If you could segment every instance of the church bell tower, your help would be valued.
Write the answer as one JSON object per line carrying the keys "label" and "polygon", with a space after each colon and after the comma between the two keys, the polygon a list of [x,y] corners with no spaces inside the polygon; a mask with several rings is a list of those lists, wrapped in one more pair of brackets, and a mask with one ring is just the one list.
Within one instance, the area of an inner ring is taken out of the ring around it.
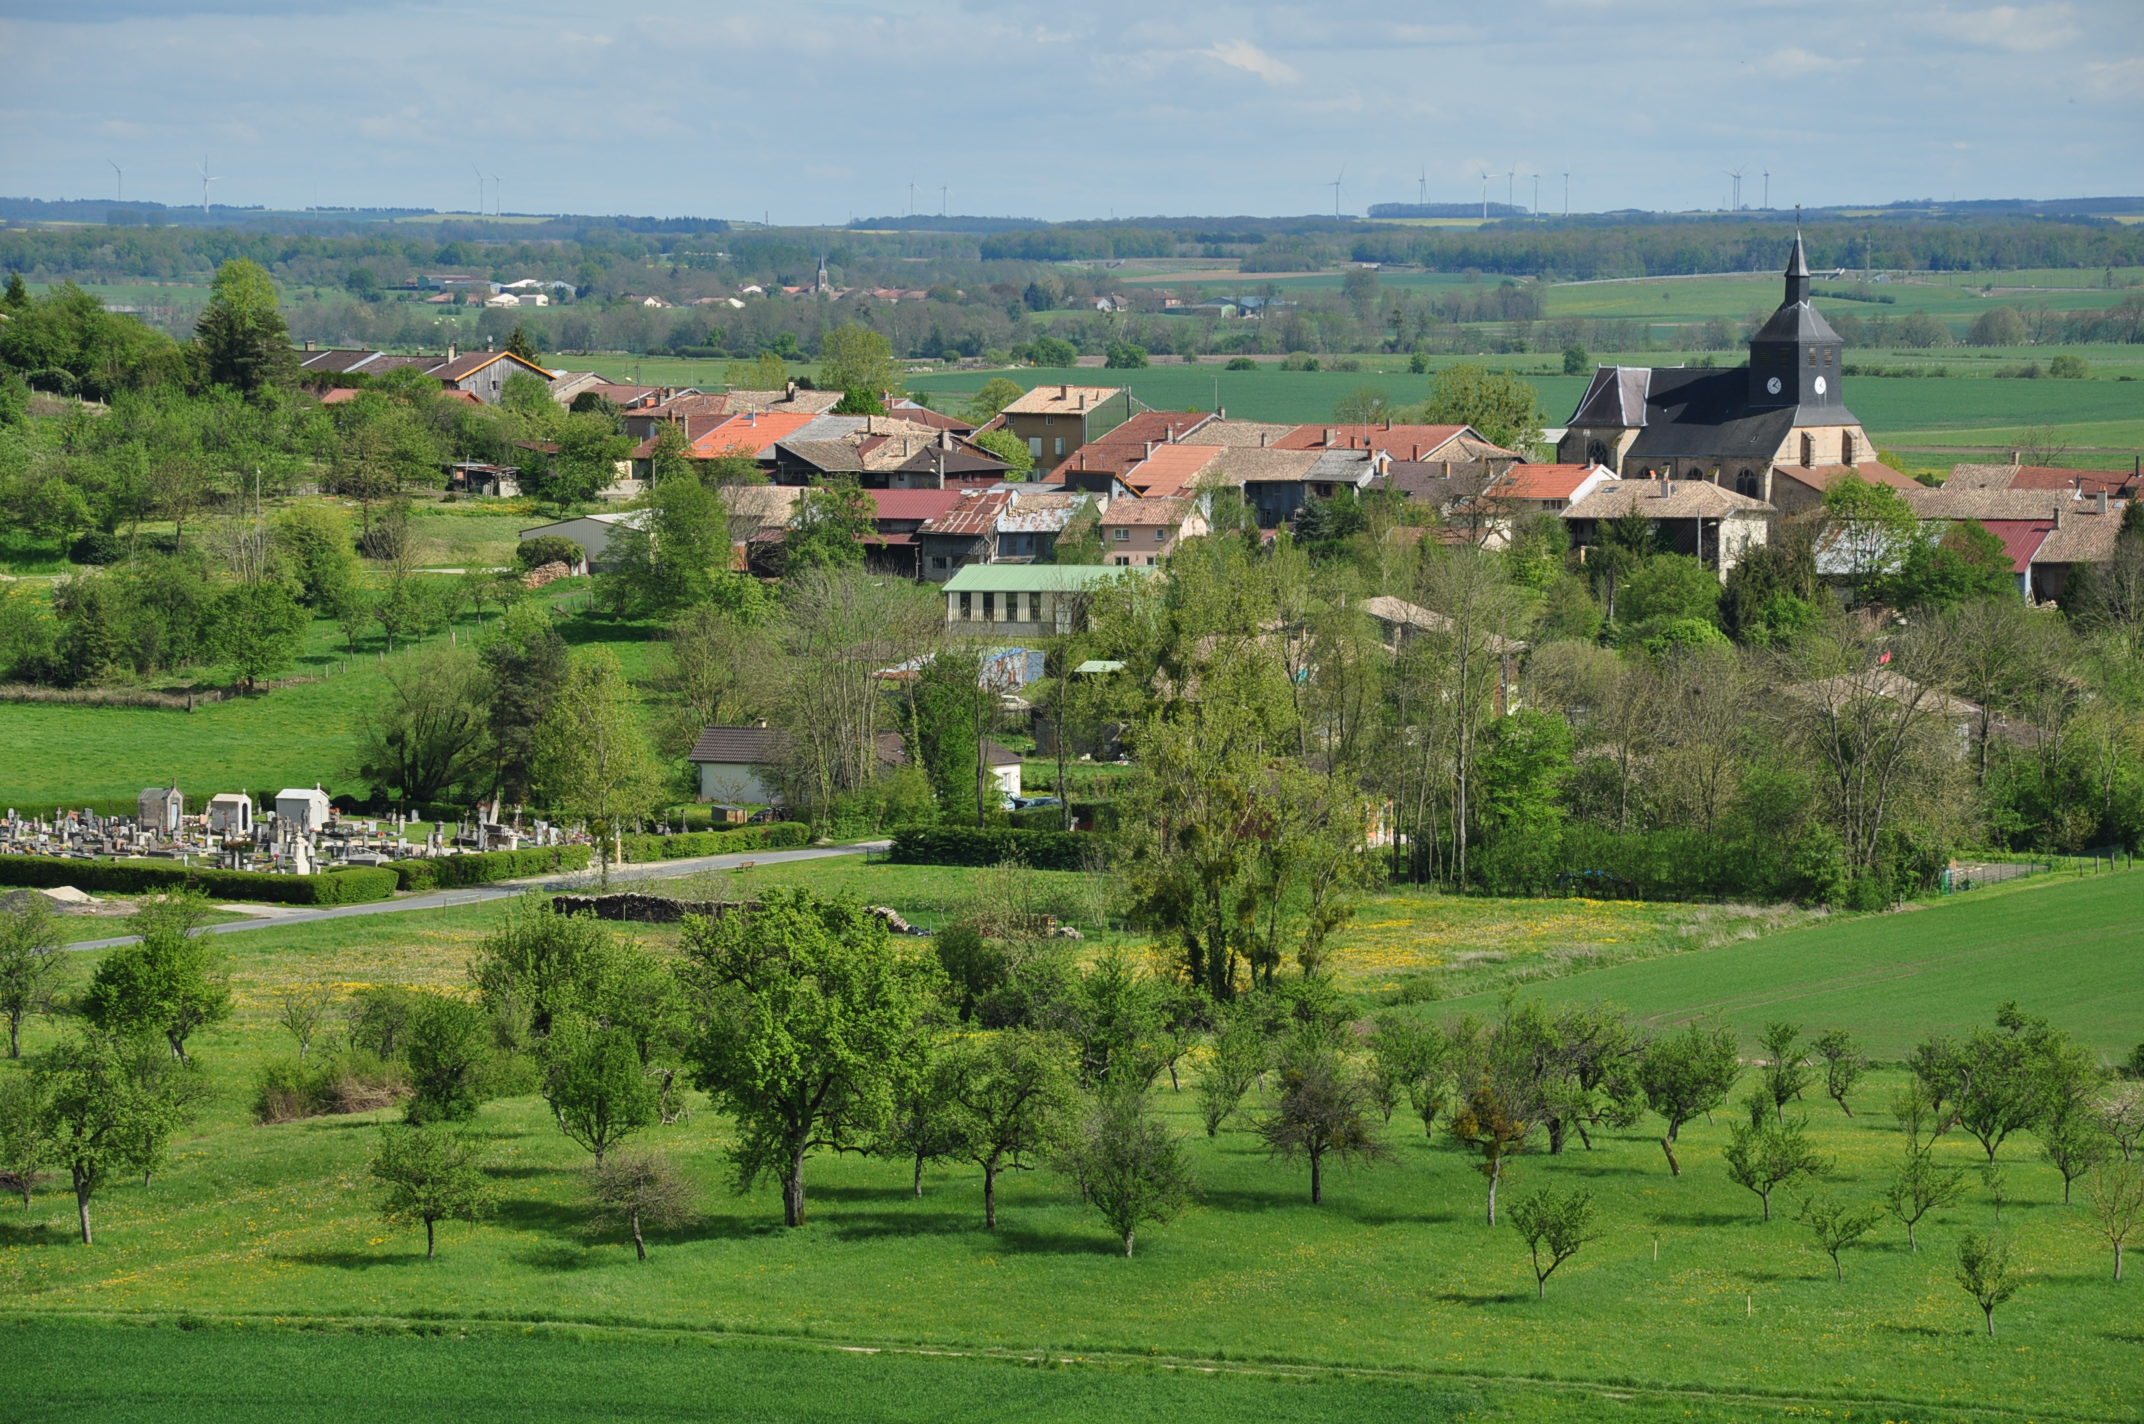
{"label": "church bell tower", "polygon": [[1843,341],[1810,303],[1811,280],[1801,233],[1797,230],[1784,277],[1784,299],[1777,310],[1750,342],[1749,406],[1756,409],[1796,406],[1816,416],[1828,412],[1846,419],[1842,395]]}

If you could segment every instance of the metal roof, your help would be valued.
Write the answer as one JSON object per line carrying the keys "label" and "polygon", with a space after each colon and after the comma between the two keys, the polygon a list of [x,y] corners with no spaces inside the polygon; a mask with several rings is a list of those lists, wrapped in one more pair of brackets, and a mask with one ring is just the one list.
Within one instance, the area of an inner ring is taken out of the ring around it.
{"label": "metal roof", "polygon": [[1069,592],[1083,590],[1121,577],[1142,578],[1154,572],[1150,567],[1136,566],[1010,564],[971,564],[959,570],[944,586],[945,592]]}

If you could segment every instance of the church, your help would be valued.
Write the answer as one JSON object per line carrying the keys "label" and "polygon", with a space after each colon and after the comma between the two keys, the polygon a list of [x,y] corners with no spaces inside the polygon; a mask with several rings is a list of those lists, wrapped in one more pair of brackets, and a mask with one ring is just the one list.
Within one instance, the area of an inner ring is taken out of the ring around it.
{"label": "church", "polygon": [[1751,340],[1748,365],[1729,369],[1682,367],[1599,367],[1557,447],[1558,462],[1604,466],[1626,479],[1702,480],[1766,503],[1788,515],[1815,505],[1830,482],[1850,472],[1877,484],[1908,485],[1906,477],[1877,462],[1870,440],[1842,399],[1843,341],[1810,302],[1811,281],[1802,238],[1797,231],[1785,275],[1784,301]]}

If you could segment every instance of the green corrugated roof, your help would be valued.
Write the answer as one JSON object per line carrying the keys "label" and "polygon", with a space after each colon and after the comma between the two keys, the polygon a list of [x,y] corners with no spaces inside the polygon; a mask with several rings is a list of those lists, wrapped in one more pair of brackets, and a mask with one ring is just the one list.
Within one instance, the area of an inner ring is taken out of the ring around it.
{"label": "green corrugated roof", "polygon": [[1150,566],[975,564],[960,569],[943,587],[949,593],[974,592],[1050,592],[1081,589],[1120,576],[1146,577],[1154,571]]}

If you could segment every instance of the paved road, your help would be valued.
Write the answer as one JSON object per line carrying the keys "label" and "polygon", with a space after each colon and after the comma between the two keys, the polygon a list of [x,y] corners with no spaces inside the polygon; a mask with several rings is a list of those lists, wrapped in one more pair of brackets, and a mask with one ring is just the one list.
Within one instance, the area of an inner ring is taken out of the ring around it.
{"label": "paved road", "polygon": [[[328,907],[246,906],[253,918],[205,927],[205,933],[223,934],[363,916],[441,909],[506,898],[534,889],[561,891],[590,890],[595,884],[592,872],[577,872],[569,875],[532,878],[436,892],[383,901]],[[612,883],[677,878],[703,872],[734,869],[748,863],[765,866],[857,855],[890,847],[890,841],[880,840],[843,846],[764,851],[625,865],[612,870]],[[134,935],[71,943],[66,948],[73,951],[99,950],[135,941]]]}

